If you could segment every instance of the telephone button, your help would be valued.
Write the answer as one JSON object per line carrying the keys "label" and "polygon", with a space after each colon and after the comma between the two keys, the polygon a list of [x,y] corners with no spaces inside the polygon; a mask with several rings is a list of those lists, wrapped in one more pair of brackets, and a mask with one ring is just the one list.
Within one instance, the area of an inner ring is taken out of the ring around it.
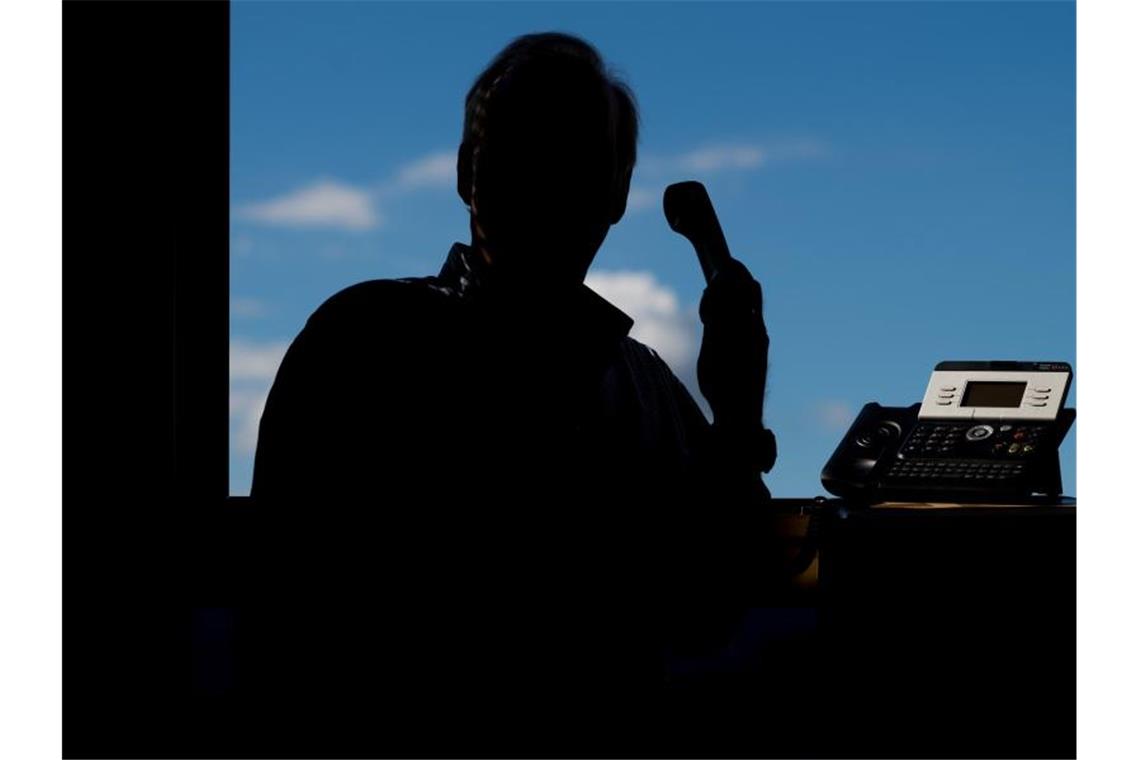
{"label": "telephone button", "polygon": [[1012,425],[1006,424],[1005,425],[1001,425],[999,429],[1000,432],[1007,432],[1013,429]]}
{"label": "telephone button", "polygon": [[936,401],[937,405],[946,406],[951,405],[953,401],[949,400],[938,400],[940,401]]}
{"label": "telephone button", "polygon": [[1051,388],[1034,388],[1033,391],[1039,393],[1047,393],[1051,392]]}
{"label": "telephone button", "polygon": [[991,436],[994,432],[993,428],[987,425],[977,425],[970,428],[966,433],[966,439],[973,441],[981,441]]}
{"label": "telephone button", "polygon": [[940,390],[946,392],[951,392],[956,391],[956,386],[946,386],[944,387],[940,387]]}
{"label": "telephone button", "polygon": [[1043,402],[1039,402],[1031,401],[1027,403],[1029,406],[1038,407],[1045,407],[1047,404]]}

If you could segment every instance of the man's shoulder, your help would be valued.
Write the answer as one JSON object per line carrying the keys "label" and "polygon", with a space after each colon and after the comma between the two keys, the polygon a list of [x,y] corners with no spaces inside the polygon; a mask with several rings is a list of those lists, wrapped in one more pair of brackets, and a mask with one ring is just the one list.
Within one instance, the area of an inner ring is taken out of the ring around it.
{"label": "man's shoulder", "polygon": [[691,399],[689,392],[666,361],[651,347],[629,336],[624,336],[620,342],[621,354],[628,372],[639,392],[648,396]]}
{"label": "man's shoulder", "polygon": [[438,278],[429,276],[392,279],[377,279],[360,282],[342,289],[325,300],[312,314],[308,321],[324,323],[365,317],[389,315],[397,313],[404,314],[413,309],[428,308],[451,295],[450,290],[442,285]]}
{"label": "man's shoulder", "polygon": [[622,354],[632,371],[636,374],[649,374],[662,377],[673,377],[673,372],[666,362],[654,349],[634,338],[627,335],[622,337],[620,344]]}

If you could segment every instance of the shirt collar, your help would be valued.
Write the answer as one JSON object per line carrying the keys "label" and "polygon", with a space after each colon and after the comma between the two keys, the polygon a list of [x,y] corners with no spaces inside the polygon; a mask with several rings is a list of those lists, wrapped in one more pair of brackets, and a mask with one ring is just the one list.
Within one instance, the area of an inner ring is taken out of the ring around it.
{"label": "shirt collar", "polygon": [[[523,298],[516,299],[504,297],[495,292],[492,272],[480,255],[469,246],[456,241],[451,248],[438,276],[442,283],[452,289],[462,298],[474,301],[499,301],[512,307],[518,307],[525,311],[540,304],[546,305],[545,300]],[[619,338],[627,335],[635,321],[583,283],[573,288],[564,307],[578,313],[579,318],[576,322],[591,326],[610,337]],[[526,306],[528,300],[533,306]]]}

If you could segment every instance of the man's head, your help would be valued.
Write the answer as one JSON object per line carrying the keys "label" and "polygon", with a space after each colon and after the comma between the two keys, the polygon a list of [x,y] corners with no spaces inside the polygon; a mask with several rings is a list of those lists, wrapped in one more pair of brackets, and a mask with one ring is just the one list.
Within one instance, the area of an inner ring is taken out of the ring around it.
{"label": "man's head", "polygon": [[458,192],[471,211],[473,244],[486,252],[494,266],[529,280],[561,284],[581,281],[609,229],[624,213],[636,152],[638,128],[636,103],[628,87],[610,75],[597,51],[582,39],[559,33],[528,34],[511,42],[479,76],[467,94],[463,137],[458,156]]}

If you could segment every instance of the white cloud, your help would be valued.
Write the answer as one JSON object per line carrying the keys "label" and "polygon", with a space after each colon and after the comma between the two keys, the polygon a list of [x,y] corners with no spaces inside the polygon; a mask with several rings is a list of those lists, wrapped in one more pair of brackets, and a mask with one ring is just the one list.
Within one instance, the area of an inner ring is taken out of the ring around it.
{"label": "white cloud", "polygon": [[237,380],[246,381],[272,381],[290,343],[286,340],[258,343],[239,338],[230,338],[230,382]]}
{"label": "white cloud", "polygon": [[770,162],[821,159],[827,157],[830,152],[829,146],[822,141],[812,138],[796,138],[768,143],[765,147],[765,159]]}
{"label": "white cloud", "polygon": [[768,151],[758,145],[741,143],[731,144],[707,145],[678,155],[645,155],[638,165],[638,177],[649,178],[649,184],[638,184],[631,187],[627,203],[627,212],[634,213],[659,207],[667,181],[678,181],[692,175],[705,179],[718,173],[729,171],[751,171],[759,168],[768,160]]}
{"label": "white cloud", "polygon": [[229,405],[232,448],[236,453],[251,455],[255,452],[260,421],[271,385],[290,342],[286,340],[260,342],[232,336],[230,343],[230,384]]}
{"label": "white cloud", "polygon": [[678,375],[686,374],[696,359],[698,321],[694,309],[683,309],[674,291],[658,282],[652,273],[643,271],[603,271],[592,271],[586,278],[587,286],[628,314],[635,322],[630,334],[656,351]]}
{"label": "white cloud", "polygon": [[709,173],[727,170],[741,170],[758,168],[763,161],[764,153],[757,145],[721,145],[701,148],[682,155],[675,159],[676,166],[681,169]]}
{"label": "white cloud", "polygon": [[[235,216],[248,221],[273,226],[300,228],[304,227],[359,231],[377,228],[385,221],[377,203],[385,199],[425,189],[454,187],[456,179],[455,154],[440,149],[400,166],[388,179],[369,188],[359,187],[333,179],[321,179],[269,200],[246,204],[236,209]],[[232,243],[235,253],[246,254],[250,247],[249,238],[240,238]]]}
{"label": "white cloud", "polygon": [[230,311],[231,317],[248,318],[257,318],[265,316],[268,312],[268,308],[264,302],[253,298],[232,298],[230,304]]}
{"label": "white cloud", "polygon": [[405,165],[397,171],[392,184],[399,188],[408,190],[435,187],[454,188],[456,181],[456,156],[455,152],[437,151]]}
{"label": "white cloud", "polygon": [[239,216],[248,220],[274,226],[331,228],[358,231],[372,229],[380,225],[382,220],[374,205],[372,195],[365,190],[330,179],[323,179],[276,198],[242,207],[238,212]]}
{"label": "white cloud", "polygon": [[657,192],[648,188],[640,186],[633,186],[630,190],[627,201],[627,211],[634,212],[645,210],[651,208],[661,200],[662,196],[661,192]]}
{"label": "white cloud", "polygon": [[817,422],[825,429],[829,431],[845,431],[856,416],[854,409],[849,403],[841,400],[824,400],[816,403],[813,410],[813,415]]}
{"label": "white cloud", "polygon": [[684,173],[698,172],[705,176],[727,171],[744,171],[757,169],[766,161],[768,151],[759,145],[748,143],[722,143],[718,144],[707,144],[686,152],[670,155],[646,154],[638,165],[645,175],[657,178]]}
{"label": "white cloud", "polygon": [[235,452],[248,455],[254,454],[256,450],[260,421],[268,395],[268,389],[230,389],[230,413],[231,447]]}
{"label": "white cloud", "polygon": [[[723,172],[757,170],[774,162],[820,159],[828,154],[827,144],[812,138],[797,138],[769,142],[762,144],[748,142],[708,143],[687,152],[672,155],[646,154],[638,164],[639,176],[657,179],[668,178],[671,182],[679,174],[698,174],[702,179]],[[659,197],[664,188],[663,182],[660,187],[641,188],[641,191]],[[652,203],[632,203],[632,189],[630,209],[637,210],[650,207]]]}

